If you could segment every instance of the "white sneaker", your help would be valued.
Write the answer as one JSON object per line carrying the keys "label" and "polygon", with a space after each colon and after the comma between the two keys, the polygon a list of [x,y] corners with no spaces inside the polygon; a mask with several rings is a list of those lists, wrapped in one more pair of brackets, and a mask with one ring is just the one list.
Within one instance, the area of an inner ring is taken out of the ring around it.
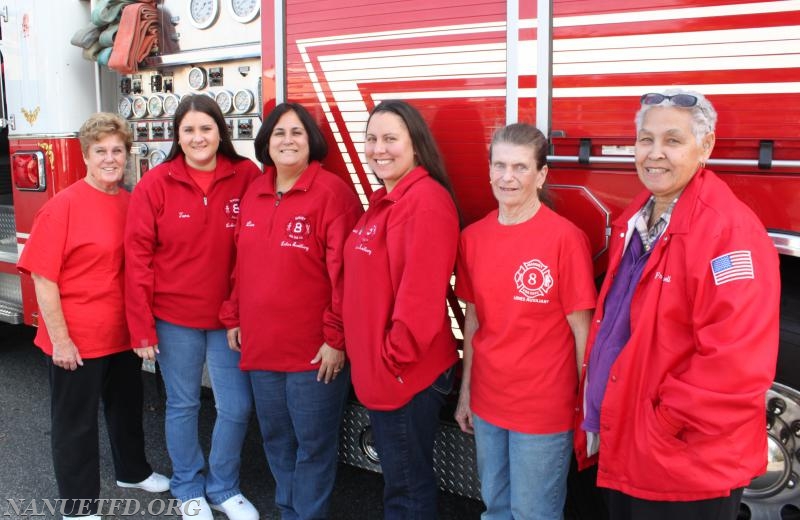
{"label": "white sneaker", "polygon": [[116,481],[117,486],[124,488],[134,488],[143,490],[152,493],[156,493],[168,491],[170,487],[170,480],[165,476],[154,472],[144,480],[137,483],[128,483],[120,481]]}
{"label": "white sneaker", "polygon": [[211,508],[225,513],[230,520],[259,520],[259,513],[249,500],[245,498],[242,494],[237,494],[218,505],[211,504]]}
{"label": "white sneaker", "polygon": [[213,514],[205,497],[195,497],[182,502],[180,508],[182,517],[194,520],[213,520]]}

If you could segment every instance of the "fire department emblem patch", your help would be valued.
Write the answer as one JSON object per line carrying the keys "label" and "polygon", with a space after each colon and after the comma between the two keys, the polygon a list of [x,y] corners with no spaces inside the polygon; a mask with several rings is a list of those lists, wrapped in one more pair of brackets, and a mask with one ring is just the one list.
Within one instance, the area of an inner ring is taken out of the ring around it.
{"label": "fire department emblem patch", "polygon": [[306,216],[298,215],[297,216],[290,218],[286,225],[286,234],[288,238],[299,241],[303,240],[309,236],[311,232],[311,225],[309,220]]}
{"label": "fire department emblem patch", "polygon": [[369,242],[376,236],[377,232],[377,224],[373,224],[370,226],[361,228],[358,232],[359,236],[359,240],[363,243]]}
{"label": "fire department emblem patch", "polygon": [[225,204],[224,209],[226,216],[231,220],[236,220],[238,216],[240,207],[240,198],[232,198]]}
{"label": "fire department emblem patch", "polygon": [[538,259],[532,259],[522,264],[516,272],[514,276],[515,283],[520,294],[528,298],[539,298],[547,294],[552,287],[554,283],[549,267],[545,265]]}

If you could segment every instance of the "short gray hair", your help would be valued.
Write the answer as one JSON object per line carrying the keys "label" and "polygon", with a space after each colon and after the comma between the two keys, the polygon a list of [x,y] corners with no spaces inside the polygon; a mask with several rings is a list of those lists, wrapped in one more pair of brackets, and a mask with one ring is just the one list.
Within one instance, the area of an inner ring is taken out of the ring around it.
{"label": "short gray hair", "polygon": [[641,130],[645,115],[651,109],[655,107],[672,107],[681,110],[689,111],[692,117],[692,131],[698,143],[709,133],[714,132],[717,120],[717,113],[710,101],[705,96],[698,92],[679,88],[670,88],[661,93],[666,96],[673,96],[679,94],[685,94],[693,96],[697,98],[697,103],[691,107],[681,107],[676,105],[667,99],[656,105],[642,105],[635,117],[636,129],[637,133]]}

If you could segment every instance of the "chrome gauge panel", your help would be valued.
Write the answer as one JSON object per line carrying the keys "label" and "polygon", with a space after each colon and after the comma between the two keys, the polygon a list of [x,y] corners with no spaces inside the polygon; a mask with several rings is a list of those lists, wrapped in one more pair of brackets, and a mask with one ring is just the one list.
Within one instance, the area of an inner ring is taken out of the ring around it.
{"label": "chrome gauge panel", "polygon": [[231,112],[233,108],[233,95],[230,91],[226,90],[221,90],[216,93],[215,98],[216,102],[223,114],[227,114]]}
{"label": "chrome gauge panel", "polygon": [[254,106],[255,96],[249,89],[241,89],[234,92],[233,102],[233,106],[236,113],[246,113],[251,111]]}
{"label": "chrome gauge panel", "polygon": [[150,152],[148,156],[148,162],[150,169],[162,163],[166,159],[167,155],[162,149],[157,149]]}
{"label": "chrome gauge panel", "polygon": [[[249,44],[260,45],[261,37],[260,9],[262,0],[159,0],[157,4],[162,15],[161,32],[165,43],[163,56],[169,63],[176,63],[172,58],[177,58],[184,53],[201,50],[207,55],[212,50],[216,51],[228,47],[238,47]],[[182,62],[186,64],[201,61],[193,58]],[[232,58],[238,54],[231,53]]]}
{"label": "chrome gauge panel", "polygon": [[137,95],[132,98],[132,113],[131,117],[135,119],[140,119],[145,117],[147,113],[148,103],[146,97],[139,95]]}
{"label": "chrome gauge panel", "polygon": [[143,68],[135,75],[123,76],[119,82],[117,105],[117,112],[129,122],[134,138],[134,142],[148,147],[147,153],[135,155],[142,172],[157,165],[168,155],[174,138],[173,118],[181,102],[186,96],[203,95],[215,100],[225,118],[229,133],[238,152],[244,156],[254,158],[252,142],[261,125],[260,74],[261,66],[259,58],[244,58],[236,60],[194,63],[182,66],[150,68]]}
{"label": "chrome gauge panel", "polygon": [[188,86],[192,89],[198,91],[206,87],[208,80],[208,76],[205,68],[199,67],[193,67],[189,70],[188,77]]}
{"label": "chrome gauge panel", "polygon": [[260,0],[225,0],[231,18],[240,23],[248,23],[257,17],[260,11]]}
{"label": "chrome gauge panel", "polygon": [[164,112],[164,98],[160,95],[156,94],[148,97],[147,108],[148,114],[152,117],[157,117],[161,116]]}
{"label": "chrome gauge panel", "polygon": [[219,0],[186,0],[190,23],[198,29],[205,29],[211,26],[217,19],[219,12]]}
{"label": "chrome gauge panel", "polygon": [[175,113],[179,104],[180,100],[178,96],[174,94],[168,94],[164,96],[163,108],[164,106],[164,114],[169,117],[172,117]]}
{"label": "chrome gauge panel", "polygon": [[119,99],[118,106],[118,113],[122,118],[126,119],[130,119],[133,113],[132,108],[132,101],[130,97],[124,96]]}

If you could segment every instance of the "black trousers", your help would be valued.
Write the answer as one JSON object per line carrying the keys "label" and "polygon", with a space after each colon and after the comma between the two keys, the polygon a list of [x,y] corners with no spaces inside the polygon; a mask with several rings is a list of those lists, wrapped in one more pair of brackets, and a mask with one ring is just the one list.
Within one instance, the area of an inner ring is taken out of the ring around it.
{"label": "black trousers", "polygon": [[615,520],[736,520],[739,512],[739,506],[743,492],[743,487],[731,491],[730,496],[703,500],[678,502],[664,501],[653,501],[636,498],[615,490],[603,489],[609,513],[609,519]]}
{"label": "black trousers", "polygon": [[51,394],[51,443],[53,463],[60,496],[64,500],[63,513],[69,516],[96,514],[100,488],[98,413],[100,400],[102,399],[116,477],[120,481],[134,483],[144,481],[153,471],[145,457],[142,419],[143,393],[141,375],[141,361],[131,350],[105,357],[83,360],[84,365],[71,372],[56,366],[48,356],[49,375]]}

